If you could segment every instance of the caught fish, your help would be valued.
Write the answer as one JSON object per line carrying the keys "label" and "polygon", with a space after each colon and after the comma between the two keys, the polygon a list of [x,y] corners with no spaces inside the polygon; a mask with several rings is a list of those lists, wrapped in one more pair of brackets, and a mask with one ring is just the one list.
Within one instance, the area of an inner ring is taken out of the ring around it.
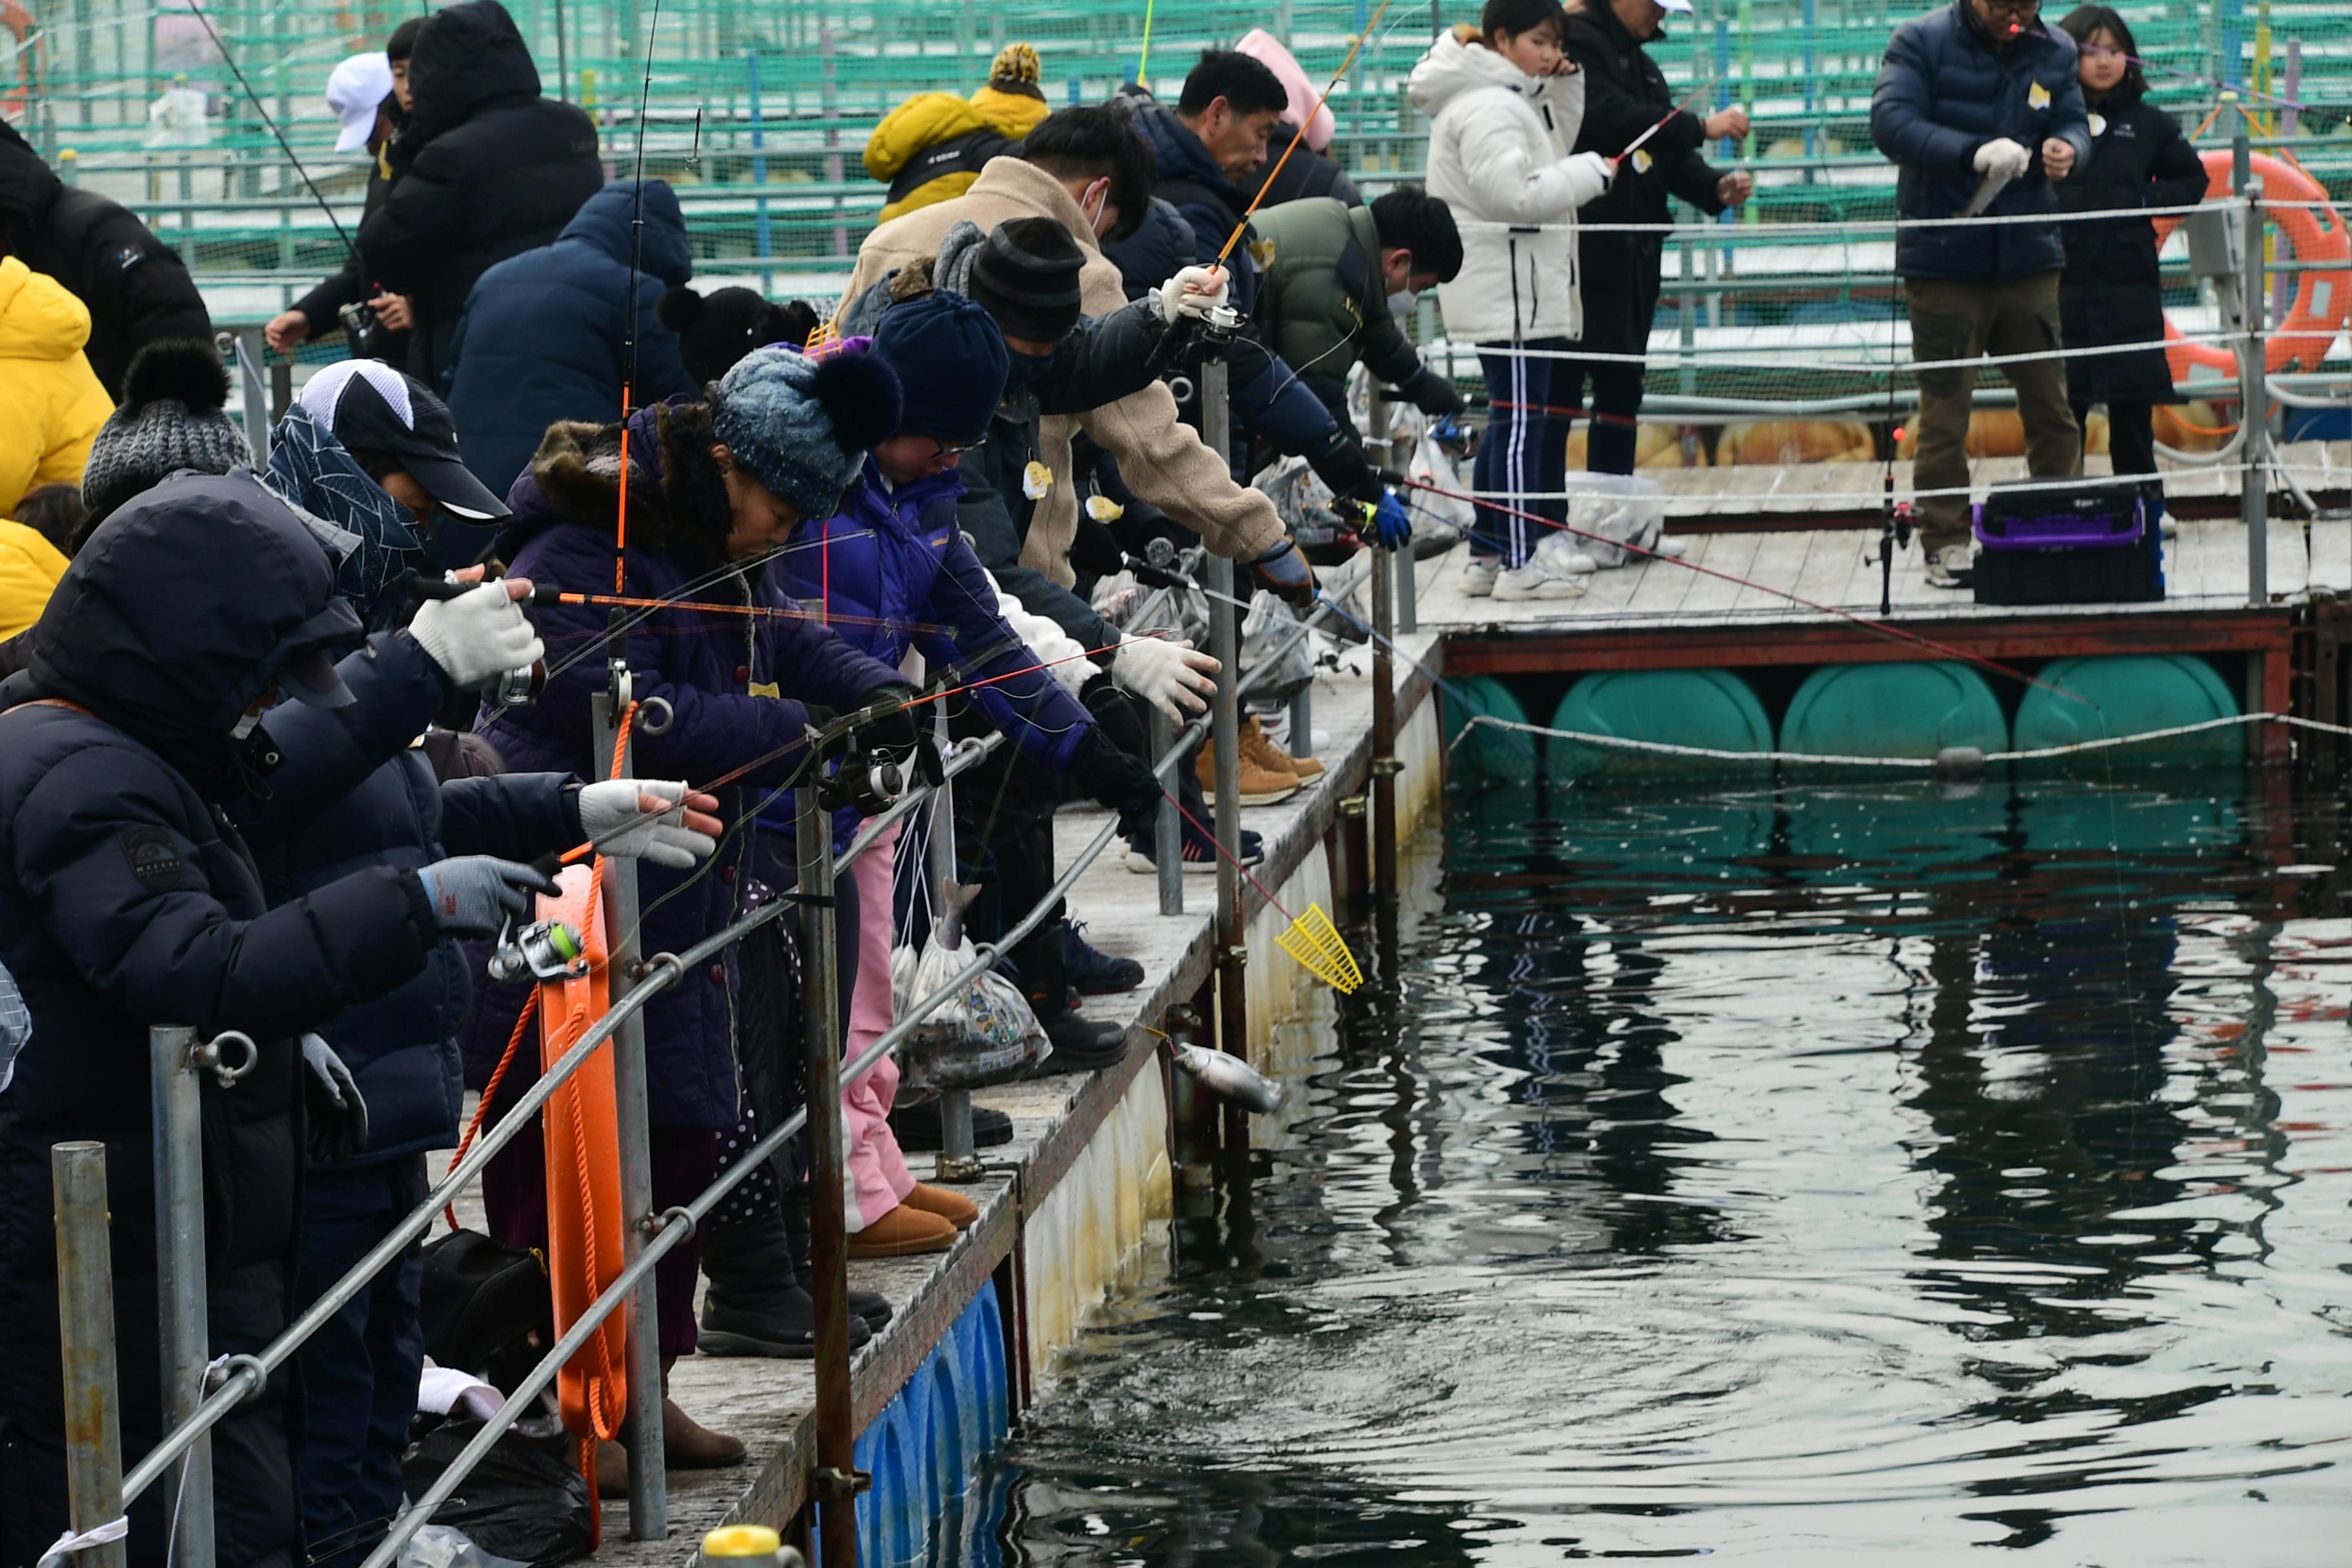
{"label": "caught fish", "polygon": [[981,885],[948,883],[942,889],[941,907],[935,919],[941,944],[951,952],[962,944],[962,921],[966,910],[981,891]]}
{"label": "caught fish", "polygon": [[1279,1109],[1286,1095],[1283,1087],[1263,1076],[1237,1056],[1189,1044],[1176,1048],[1173,1054],[1176,1064],[1217,1096],[1261,1114],[1270,1114]]}

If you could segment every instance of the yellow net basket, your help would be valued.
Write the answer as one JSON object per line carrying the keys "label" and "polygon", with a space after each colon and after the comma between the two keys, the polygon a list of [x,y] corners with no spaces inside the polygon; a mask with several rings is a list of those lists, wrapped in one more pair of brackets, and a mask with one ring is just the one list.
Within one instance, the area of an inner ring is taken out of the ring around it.
{"label": "yellow net basket", "polygon": [[1278,945],[1313,975],[1345,994],[1360,988],[1363,978],[1357,961],[1319,903],[1311,905],[1305,914],[1296,918],[1276,938]]}

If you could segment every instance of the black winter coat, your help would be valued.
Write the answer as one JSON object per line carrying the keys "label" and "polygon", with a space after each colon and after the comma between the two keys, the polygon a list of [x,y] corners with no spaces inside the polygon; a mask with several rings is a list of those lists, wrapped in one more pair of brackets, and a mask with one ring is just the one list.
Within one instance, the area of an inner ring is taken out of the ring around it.
{"label": "black winter coat", "polygon": [[[449,351],[451,416],[463,435],[467,465],[496,493],[503,495],[523,476],[550,426],[567,419],[602,423],[618,415],[622,399],[637,181],[622,179],[591,195],[552,244],[502,261],[478,280]],[[631,391],[636,406],[697,394],[699,389],[682,364],[678,337],[657,319],[656,307],[666,289],[686,283],[693,274],[688,234],[677,194],[665,181],[646,181],[635,280],[636,378]]]}
{"label": "black winter coat", "polygon": [[[338,666],[357,701],[333,711],[289,703],[270,711],[263,726],[286,758],[266,797],[240,801],[231,813],[248,838],[272,906],[305,896],[369,867],[392,867],[406,873],[448,855],[488,854],[523,862],[581,842],[575,778],[562,773],[513,773],[439,783],[424,753],[410,745],[450,698],[447,679],[420,646],[404,634],[385,632]],[[455,941],[435,944],[423,972],[390,994],[339,1015],[318,1028],[352,1072],[369,1110],[370,1144],[353,1163],[373,1163],[453,1145],[465,1087],[457,1043],[471,997],[470,965]]]}
{"label": "black winter coat", "polygon": [[35,271],[48,274],[81,300],[90,311],[92,326],[85,354],[110,395],[120,401],[124,374],[136,350],[159,338],[210,338],[213,331],[205,306],[179,257],[131,212],[97,192],[66,186],[14,129],[0,120],[0,257],[16,257]]}
{"label": "black winter coat", "polygon": [[[1678,100],[1655,61],[1605,5],[1568,13],[1567,52],[1585,79],[1585,110],[1573,152],[1596,152],[1612,159],[1662,120],[1667,121],[1619,170],[1610,189],[1577,211],[1580,224],[1660,224],[1668,220],[1670,195],[1712,216],[1724,208],[1716,191],[1723,174],[1703,157],[1703,120],[1687,111],[1665,120]],[[1660,290],[1663,237],[1655,234],[1585,232],[1578,236],[1584,335],[1580,344],[1599,353],[1644,353]]]}
{"label": "black winter coat", "polygon": [[[354,249],[341,267],[291,306],[310,321],[310,337],[314,339],[344,330],[340,312],[344,306],[363,302],[380,292],[373,278],[363,275],[360,258]],[[379,210],[390,187],[387,147],[373,156],[363,197],[362,226]],[[378,328],[373,356],[397,366],[404,363],[412,332]]]}
{"label": "black winter coat", "polygon": [[[258,1064],[231,1089],[201,1082],[211,1352],[257,1352],[287,1323],[304,1163],[298,1036],[420,973],[435,940],[432,910],[415,878],[389,867],[369,869],[271,909],[247,850],[217,803],[246,786],[230,729],[294,652],[357,635],[357,618],[333,597],[333,573],[312,535],[287,509],[242,473],[169,481],[116,511],[79,553],[34,630],[30,667],[0,690],[0,960],[21,986],[34,1027],[0,1107],[0,1563],[30,1564],[65,1528],[62,1406],[48,1147],[59,1140],[101,1140],[107,1147],[123,1459],[135,1463],[161,1435],[148,1030],[160,1023],[246,1031],[259,1046]],[[214,1429],[217,1546],[223,1565],[289,1568],[303,1560],[292,1463],[289,1377],[282,1374]],[[170,1489],[157,1487],[132,1507],[130,1561],[142,1568],[163,1563]]]}
{"label": "black winter coat", "polygon": [[1332,197],[1352,207],[1364,205],[1361,193],[1339,163],[1326,153],[1314,151],[1302,140],[1283,162],[1284,150],[1290,147],[1297,128],[1289,120],[1278,121],[1270,140],[1267,156],[1242,183],[1245,195],[1254,195],[1263,187],[1265,193],[1259,210],[1296,200],[1317,197]]}
{"label": "black winter coat", "polygon": [[[2163,338],[2165,324],[2154,225],[2136,209],[2191,205],[2203,199],[2209,184],[2204,164],[2171,114],[2147,102],[2126,82],[2090,110],[2093,156],[2055,189],[2060,210],[2070,213],[2117,210],[2135,216],[2059,225],[2066,261],[2060,293],[2063,341],[2070,349],[2120,343],[2152,343]],[[2176,401],[2172,378],[2162,349],[2151,348],[2071,358],[2066,363],[2069,396],[2083,405],[2121,400]]]}
{"label": "black winter coat", "polygon": [[415,99],[408,124],[392,144],[393,184],[380,210],[363,222],[356,241],[367,271],[391,290],[409,296],[417,321],[404,370],[441,392],[449,342],[475,281],[495,263],[554,240],[604,179],[594,123],[575,105],[543,99],[538,71],[512,20],[497,0],[468,0],[437,13],[419,36],[410,62]]}
{"label": "black winter coat", "polygon": [[[1872,93],[1871,129],[1876,148],[1899,165],[1896,210],[1903,218],[1949,218],[1962,213],[1984,178],[1972,165],[1979,148],[1996,137],[2016,141],[2034,155],[2026,174],[2005,186],[1986,209],[1993,216],[2056,212],[2055,188],[2042,170],[2039,151],[2046,139],[2060,138],[2074,144],[2078,169],[2092,149],[2078,74],[2078,49],[2069,35],[2039,20],[2027,25],[2005,55],[1998,53],[1965,0],[1956,0],[1948,8],[1902,24],[1889,44]],[[2064,259],[2055,225],[2013,224],[1906,229],[1896,238],[1896,273],[1905,278],[2001,281],[2060,268]]]}

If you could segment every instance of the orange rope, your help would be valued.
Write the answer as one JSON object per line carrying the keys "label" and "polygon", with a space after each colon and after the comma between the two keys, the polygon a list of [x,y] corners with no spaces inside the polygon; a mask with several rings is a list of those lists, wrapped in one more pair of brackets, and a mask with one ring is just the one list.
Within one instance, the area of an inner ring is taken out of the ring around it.
{"label": "orange rope", "polygon": [[1307,126],[1319,113],[1352,66],[1364,45],[1374,33],[1392,0],[1382,0],[1353,43],[1313,109],[1307,113],[1280,158],[1275,163],[1215,258],[1214,266],[1222,266],[1246,230],[1250,218],[1263,203],[1269,190],[1305,135]]}
{"label": "orange rope", "polygon": [[[539,1005],[539,990],[535,985],[529,993],[499,1063],[480,1096],[474,1113],[445,1174],[445,1181],[462,1161],[478,1133],[488,1110],[495,1099]],[[444,1214],[448,1228],[454,1232],[459,1228],[453,1204],[445,1205]]]}

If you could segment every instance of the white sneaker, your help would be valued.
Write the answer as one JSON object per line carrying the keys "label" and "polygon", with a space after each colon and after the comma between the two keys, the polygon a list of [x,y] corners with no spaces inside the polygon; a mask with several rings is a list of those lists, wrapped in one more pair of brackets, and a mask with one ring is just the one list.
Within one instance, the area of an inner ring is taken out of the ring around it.
{"label": "white sneaker", "polygon": [[1598,570],[1598,563],[1592,556],[1581,551],[1573,551],[1555,559],[1549,563],[1558,570],[1574,575],[1591,574]]}
{"label": "white sneaker", "polygon": [[1495,583],[1491,595],[1496,602],[1514,602],[1531,599],[1561,600],[1581,596],[1585,591],[1581,584],[1567,577],[1557,575],[1531,560],[1526,564],[1502,572]]}
{"label": "white sneaker", "polygon": [[1947,546],[1928,555],[1926,566],[1926,579],[1929,586],[1945,589],[1960,590],[1972,588],[1974,552],[1967,542]]}
{"label": "white sneaker", "polygon": [[1669,559],[1681,559],[1686,554],[1687,543],[1683,538],[1660,535],[1650,547],[1654,555]]}
{"label": "white sneaker", "polygon": [[1500,569],[1497,559],[1473,555],[1465,565],[1463,575],[1463,593],[1469,597],[1486,597],[1494,593]]}

